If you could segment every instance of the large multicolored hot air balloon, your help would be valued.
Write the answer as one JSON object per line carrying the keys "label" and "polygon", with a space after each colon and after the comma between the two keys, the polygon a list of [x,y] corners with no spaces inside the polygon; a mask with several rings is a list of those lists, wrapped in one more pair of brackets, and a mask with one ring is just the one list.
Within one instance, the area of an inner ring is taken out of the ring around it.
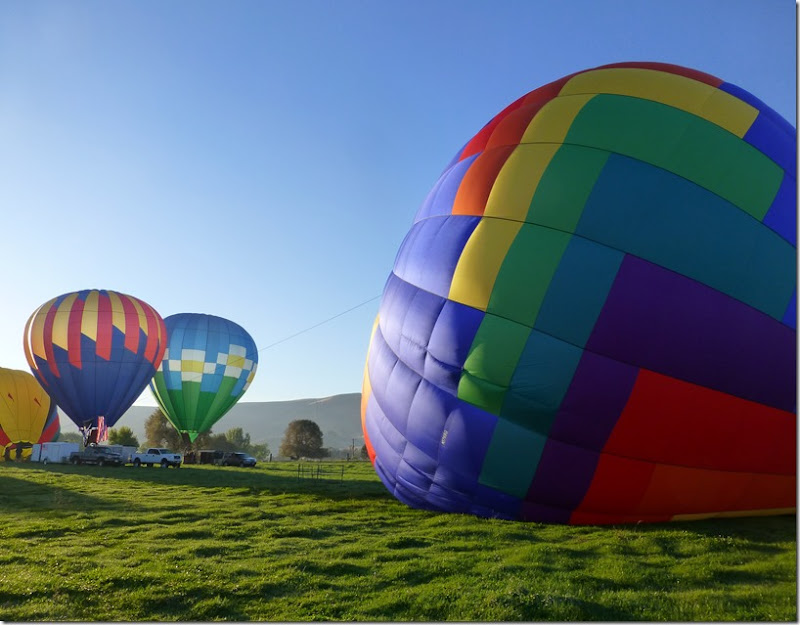
{"label": "large multicolored hot air balloon", "polygon": [[769,107],[742,89],[699,71],[657,63],[625,63],[579,72],[528,93],[497,115],[455,155],[422,205],[398,253],[384,291],[365,367],[362,412],[368,452],[383,483],[398,499],[415,507],[512,519],[567,523],[645,522],[794,511],[796,503],[796,130]]}
{"label": "large multicolored hot air balloon", "polygon": [[0,368],[0,461],[10,457],[28,458],[33,444],[54,441],[60,433],[60,423],[56,406],[35,378],[28,372],[4,368]]}
{"label": "large multicolored hot air balloon", "polygon": [[24,348],[31,370],[50,396],[84,433],[99,430],[101,441],[103,431],[113,426],[147,386],[160,363],[166,346],[166,332],[163,319],[149,304],[132,296],[105,290],[83,290],[62,295],[45,303],[32,314],[25,327]]}
{"label": "large multicolored hot air balloon", "polygon": [[183,313],[170,316],[165,319],[168,336],[168,346],[163,360],[150,385],[152,391],[164,414],[178,431],[187,434],[192,443],[200,433],[208,431],[242,396],[252,382],[257,368],[258,354],[254,340],[240,325],[226,319],[206,314]]}

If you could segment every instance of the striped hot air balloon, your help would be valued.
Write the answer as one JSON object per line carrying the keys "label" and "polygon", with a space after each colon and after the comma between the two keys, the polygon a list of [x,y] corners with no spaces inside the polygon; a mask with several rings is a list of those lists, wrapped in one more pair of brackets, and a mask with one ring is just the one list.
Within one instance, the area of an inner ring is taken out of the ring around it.
{"label": "striped hot air balloon", "polygon": [[146,387],[162,359],[166,343],[166,331],[162,317],[148,304],[132,296],[105,290],[83,290],[62,295],[40,306],[30,317],[25,327],[24,348],[31,370],[50,396],[82,431],[113,426]]}
{"label": "striped hot air balloon", "polygon": [[384,291],[367,358],[362,399],[362,419],[369,454],[380,479],[397,498],[414,507],[513,519],[565,523],[646,522],[793,511],[796,504],[796,129],[745,90],[702,72],[660,63],[623,63],[575,73],[528,93],[499,113],[456,154],[424,201],[398,253]]}

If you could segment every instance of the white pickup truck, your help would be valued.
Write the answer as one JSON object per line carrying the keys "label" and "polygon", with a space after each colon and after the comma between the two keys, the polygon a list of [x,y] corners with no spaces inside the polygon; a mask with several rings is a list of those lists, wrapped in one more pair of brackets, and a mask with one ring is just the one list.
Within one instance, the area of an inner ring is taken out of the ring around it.
{"label": "white pickup truck", "polygon": [[136,467],[144,465],[150,467],[154,465],[158,465],[163,468],[171,467],[180,468],[182,461],[182,455],[169,449],[161,448],[149,448],[146,452],[134,453],[131,457],[130,462]]}

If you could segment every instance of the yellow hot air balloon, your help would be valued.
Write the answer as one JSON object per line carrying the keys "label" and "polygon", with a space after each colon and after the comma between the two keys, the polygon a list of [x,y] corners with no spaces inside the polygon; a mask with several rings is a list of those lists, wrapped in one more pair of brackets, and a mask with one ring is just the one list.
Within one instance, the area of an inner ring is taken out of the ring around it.
{"label": "yellow hot air balloon", "polygon": [[34,377],[28,372],[0,367],[0,461],[8,459],[26,459],[30,457],[32,445],[38,443],[53,441],[60,432],[60,424],[55,404]]}

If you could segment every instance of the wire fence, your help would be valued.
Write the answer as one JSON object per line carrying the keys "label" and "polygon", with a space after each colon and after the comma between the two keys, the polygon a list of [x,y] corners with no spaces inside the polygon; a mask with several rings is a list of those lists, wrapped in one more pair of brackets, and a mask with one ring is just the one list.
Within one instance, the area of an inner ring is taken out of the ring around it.
{"label": "wire fence", "polygon": [[331,480],[344,481],[345,469],[345,464],[329,465],[313,462],[307,463],[299,462],[297,465],[296,478],[299,480]]}

